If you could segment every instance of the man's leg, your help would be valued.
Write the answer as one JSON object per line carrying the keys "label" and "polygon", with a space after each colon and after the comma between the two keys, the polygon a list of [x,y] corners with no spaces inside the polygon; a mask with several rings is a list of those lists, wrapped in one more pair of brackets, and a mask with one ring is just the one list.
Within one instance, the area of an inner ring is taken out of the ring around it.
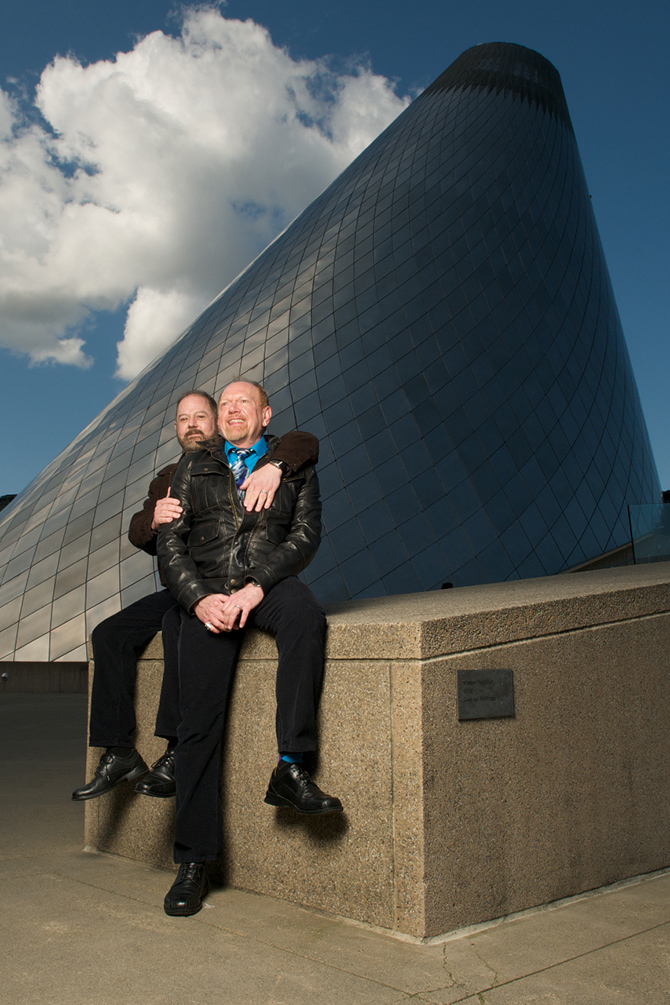
{"label": "man's leg", "polygon": [[106,747],[92,780],[72,794],[73,800],[86,800],[107,792],[125,780],[132,780],[147,772],[147,766],[134,747],[133,735],[135,728],[134,696],[138,651],[149,642],[160,628],[163,615],[175,602],[166,589],[140,600],[107,619],[95,628],[92,634],[94,665],[89,736],[89,746]]}
{"label": "man's leg", "polygon": [[244,631],[209,633],[199,619],[182,611],[179,644],[180,721],[175,756],[177,787],[174,856],[175,863],[215,861],[221,856],[223,842],[220,788],[223,733],[228,700],[238,654],[243,640]]}
{"label": "man's leg", "polygon": [[179,606],[176,602],[167,611],[163,617],[161,628],[164,657],[164,667],[159,705],[156,722],[155,735],[167,739],[167,750],[152,766],[148,773],[137,782],[134,791],[147,796],[158,798],[170,798],[175,796],[176,790],[174,751],[176,746],[179,718],[178,643],[181,619]]}
{"label": "man's leg", "polygon": [[340,800],[323,792],[312,780],[302,764],[302,754],[317,750],[317,713],[322,681],[326,620],[323,610],[309,588],[295,577],[289,577],[270,590],[254,613],[253,625],[272,633],[276,639],[279,656],[276,685],[277,707],[276,728],[280,760],[272,775],[265,800],[269,805],[290,807],[302,814],[313,815],[343,811]]}
{"label": "man's leg", "polygon": [[156,721],[155,735],[169,741],[176,740],[180,718],[179,703],[178,655],[178,644],[181,621],[180,613],[182,608],[174,601],[172,606],[167,610],[162,619],[161,628],[164,657],[164,668],[159,705]]}
{"label": "man's leg", "polygon": [[275,636],[278,652],[278,664],[276,682],[277,713],[276,718],[277,745],[280,752],[308,752],[317,750],[317,715],[323,675],[324,651],[326,624],[325,613],[309,588],[296,577],[288,577],[271,589],[253,614],[253,625]]}
{"label": "man's leg", "polygon": [[160,630],[164,613],[176,603],[168,590],[162,590],[139,600],[100,623],[92,632],[94,675],[91,698],[91,713],[88,745],[102,747],[133,747],[135,724],[134,696],[137,667],[137,654]]}
{"label": "man's leg", "polygon": [[174,861],[179,864],[178,874],[164,900],[164,911],[171,916],[189,916],[198,912],[209,889],[209,883],[205,863],[220,858],[223,843],[220,789],[221,779],[222,738],[229,694],[236,662],[244,631],[216,634],[208,632],[200,620],[182,610],[178,650],[179,656],[180,720],[175,758],[177,797],[175,820]]}
{"label": "man's leg", "polygon": [[[220,858],[223,840],[220,794],[223,726],[231,685],[244,631],[215,634],[208,632],[197,618],[182,612],[179,651],[180,711],[179,741],[175,752],[177,783],[174,859],[180,866],[178,876],[165,899],[164,908],[168,915],[190,915],[198,912],[209,887],[205,863]],[[254,612],[253,624],[276,635],[279,654],[277,678],[277,727],[280,750],[309,751],[316,749],[316,716],[322,676],[325,615],[309,589],[293,576],[272,589]],[[341,801],[320,791],[300,764],[283,762],[278,776],[275,772],[265,801],[278,806],[289,806],[304,814],[318,814],[342,810]]]}

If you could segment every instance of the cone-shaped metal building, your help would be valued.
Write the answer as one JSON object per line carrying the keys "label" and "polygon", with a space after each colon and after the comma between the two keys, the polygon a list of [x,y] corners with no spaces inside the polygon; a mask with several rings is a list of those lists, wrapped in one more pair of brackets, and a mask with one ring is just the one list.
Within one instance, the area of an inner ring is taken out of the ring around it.
{"label": "cone-shaped metal building", "polygon": [[660,487],[559,75],[543,57],[518,45],[486,44],[466,51],[207,309],[170,349],[118,396],[0,516],[0,660],[83,659],[85,636],[100,619],[156,587],[151,560],[131,547],[125,536],[130,516],[140,506],[154,471],[176,456],[172,414],[178,395],[196,386],[215,393],[240,372],[265,384],[274,407],[273,432],[302,427],[320,435],[325,539],[305,577],[322,601],[434,589],[447,580],[457,585],[554,573],[626,542],[626,504],[656,501]]}

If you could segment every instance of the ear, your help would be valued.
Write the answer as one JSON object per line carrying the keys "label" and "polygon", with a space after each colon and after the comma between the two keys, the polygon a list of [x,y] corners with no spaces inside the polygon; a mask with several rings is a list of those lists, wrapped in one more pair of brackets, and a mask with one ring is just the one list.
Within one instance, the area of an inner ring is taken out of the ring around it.
{"label": "ear", "polygon": [[263,412],[263,428],[265,429],[269,424],[272,415],[272,411],[270,405],[264,407]]}

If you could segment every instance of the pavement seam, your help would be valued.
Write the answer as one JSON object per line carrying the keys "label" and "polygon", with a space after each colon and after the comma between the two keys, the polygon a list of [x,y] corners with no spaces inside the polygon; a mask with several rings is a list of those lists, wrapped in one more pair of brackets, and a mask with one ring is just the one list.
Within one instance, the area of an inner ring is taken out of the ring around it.
{"label": "pavement seam", "polygon": [[424,946],[442,945],[479,935],[516,922],[527,920],[539,915],[556,911],[594,898],[618,893],[628,888],[670,877],[670,868],[664,867],[645,874],[632,876],[603,886],[587,890],[543,904],[538,905],[482,922],[463,927],[438,935],[415,940],[408,936],[411,941]]}
{"label": "pavement seam", "polygon": [[[473,992],[465,997],[453,1001],[449,1005],[458,1005],[463,1002],[474,1001],[485,1003],[483,996],[489,992],[513,985],[528,978],[549,972],[557,968],[602,951],[624,943],[638,937],[670,925],[670,920],[649,927],[594,948],[532,971]],[[475,950],[476,957],[487,966],[485,962]]]}
{"label": "pavement seam", "polygon": [[[417,995],[441,990],[441,988],[429,989],[413,993],[395,985],[387,983],[353,969],[348,969],[313,955],[278,944],[268,939],[264,939],[247,932],[242,932],[208,920],[203,911],[188,920],[235,938],[254,942],[258,945],[271,948],[292,957],[325,967],[334,972],[352,977],[411,998]],[[163,910],[161,906],[137,898],[126,892],[112,891],[88,880],[83,880],[68,874],[61,873],[56,870],[45,871],[41,874],[52,876],[91,888],[102,893],[125,899],[153,910]]]}

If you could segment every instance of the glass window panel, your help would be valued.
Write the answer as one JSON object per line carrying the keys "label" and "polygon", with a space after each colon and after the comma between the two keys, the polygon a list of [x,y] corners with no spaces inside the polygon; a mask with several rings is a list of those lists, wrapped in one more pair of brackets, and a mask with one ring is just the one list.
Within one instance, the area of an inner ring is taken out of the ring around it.
{"label": "glass window panel", "polygon": [[340,562],[339,568],[346,584],[348,590],[353,597],[357,596],[361,591],[375,583],[379,577],[379,572],[367,551]]}
{"label": "glass window panel", "polygon": [[27,585],[28,589],[41,583],[47,580],[51,580],[55,574],[58,563],[59,557],[58,553],[55,553],[39,562],[33,563],[30,569]]}
{"label": "glass window panel", "polygon": [[[31,629],[27,629],[24,633],[20,633],[17,639],[17,647],[15,653],[15,659],[20,662],[47,662],[49,659],[49,635],[45,634],[39,637],[35,637],[34,633],[37,629],[36,625]],[[31,638],[25,645],[21,640]]]}
{"label": "glass window panel", "polygon": [[340,560],[340,564],[346,559],[365,549],[365,540],[361,530],[356,520],[350,520],[337,528],[329,529],[328,536],[332,546]]}
{"label": "glass window panel", "polygon": [[374,558],[376,564],[382,577],[386,575],[404,563],[408,561],[409,557],[400,536],[396,530],[392,530],[379,539],[370,544],[369,549]]}
{"label": "glass window panel", "polygon": [[72,564],[88,554],[90,542],[90,534],[86,534],[63,546],[60,552],[59,566],[59,570],[66,568],[66,566]]}
{"label": "glass window panel", "polygon": [[83,611],[85,602],[85,587],[82,583],[82,585],[62,596],[55,599],[52,608],[52,626],[59,626],[72,619],[73,612],[79,611]]}
{"label": "glass window panel", "polygon": [[[451,571],[441,550],[434,546],[414,555],[411,564],[419,583],[418,590],[431,590],[440,588],[443,582],[449,581]],[[402,566],[398,572],[406,574],[406,569]]]}
{"label": "glass window panel", "polygon": [[85,616],[83,611],[74,618],[51,631],[50,646],[50,660],[56,660],[68,653],[77,647],[85,633]]}
{"label": "glass window panel", "polygon": [[22,534],[20,538],[17,542],[13,554],[13,559],[17,559],[22,554],[32,556],[35,547],[41,535],[42,528],[39,526]]}
{"label": "glass window panel", "polygon": [[[120,514],[123,508],[124,502],[124,492],[119,492],[114,495],[106,499],[96,507],[95,519],[96,523],[102,525],[110,518],[116,514]],[[148,488],[149,481],[147,480],[146,484]]]}
{"label": "glass window panel", "polygon": [[1,616],[2,608],[24,592],[29,570],[25,570],[13,578],[7,577],[0,589],[0,618]]}
{"label": "glass window panel", "polygon": [[121,513],[107,520],[94,528],[91,535],[90,547],[91,551],[95,550],[111,541],[117,542],[121,532]]}
{"label": "glass window panel", "polygon": [[119,561],[119,554],[120,548],[118,538],[98,549],[90,552],[87,575],[89,579],[112,566],[117,566]]}
{"label": "glass window panel", "polygon": [[120,587],[118,567],[113,567],[94,578],[87,581],[87,607],[93,608],[105,601],[112,596],[117,595]]}
{"label": "glass window panel", "polygon": [[31,643],[38,637],[42,636],[49,631],[51,613],[50,606],[39,605],[41,606],[26,617],[24,617],[20,620],[16,644],[18,649]]}
{"label": "glass window panel", "polygon": [[86,612],[86,632],[87,638],[96,626],[106,619],[120,610],[120,599],[118,593],[112,595],[93,607],[89,607]]}
{"label": "glass window panel", "polygon": [[141,580],[134,582],[122,590],[121,597],[121,603],[124,608],[135,602],[156,592],[157,588],[154,576],[144,576]]}
{"label": "glass window panel", "polygon": [[55,599],[73,590],[77,587],[85,583],[88,560],[87,556],[70,565],[62,571],[57,573],[54,589],[54,599]]}
{"label": "glass window panel", "polygon": [[24,533],[35,528],[41,529],[48,514],[49,507],[47,506],[41,505],[39,509],[35,511],[25,523]]}
{"label": "glass window panel", "polygon": [[384,502],[380,500],[368,509],[358,512],[358,520],[368,543],[375,541],[395,528],[394,520]]}
{"label": "glass window panel", "polygon": [[72,542],[85,535],[88,537],[95,515],[95,511],[91,509],[75,519],[69,520],[64,537],[64,546]]}
{"label": "glass window panel", "polygon": [[0,631],[0,659],[4,660],[12,657],[15,646],[16,638],[18,630],[18,624],[13,624],[8,628]]}

